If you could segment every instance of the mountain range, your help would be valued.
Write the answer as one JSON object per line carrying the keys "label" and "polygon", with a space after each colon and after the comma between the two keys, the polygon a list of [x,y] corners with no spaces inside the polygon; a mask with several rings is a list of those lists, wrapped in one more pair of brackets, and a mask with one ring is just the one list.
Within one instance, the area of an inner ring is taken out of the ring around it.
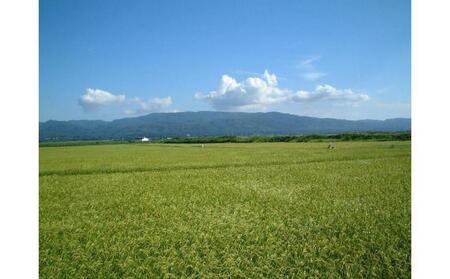
{"label": "mountain range", "polygon": [[406,131],[411,130],[411,118],[398,118],[382,120],[345,120],[341,119],[309,117],[277,112],[257,113],[225,112],[201,111],[199,112],[155,113],[137,117],[124,118],[111,121],[93,120],[79,120],[59,121],[51,120],[39,123],[39,141],[59,140],[57,141],[77,140],[135,139],[143,137],[156,138],[173,137],[233,135],[238,136],[265,135],[324,134],[350,132],[389,131]]}

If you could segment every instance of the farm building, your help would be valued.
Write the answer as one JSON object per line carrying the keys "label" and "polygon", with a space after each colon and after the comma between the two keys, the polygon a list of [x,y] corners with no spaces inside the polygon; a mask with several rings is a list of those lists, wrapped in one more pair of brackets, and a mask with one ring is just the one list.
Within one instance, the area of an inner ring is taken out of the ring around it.
{"label": "farm building", "polygon": [[144,137],[140,140],[143,142],[149,142],[149,138],[145,137]]}

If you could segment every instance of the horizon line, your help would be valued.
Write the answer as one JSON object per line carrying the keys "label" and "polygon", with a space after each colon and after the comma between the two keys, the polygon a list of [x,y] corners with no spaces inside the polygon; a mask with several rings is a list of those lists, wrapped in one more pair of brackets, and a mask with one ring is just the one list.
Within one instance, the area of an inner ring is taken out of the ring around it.
{"label": "horizon line", "polygon": [[216,111],[206,110],[192,111],[186,110],[188,111],[179,111],[157,112],[153,112],[146,114],[136,116],[132,116],[112,119],[111,120],[93,119],[76,119],[62,120],[50,119],[43,121],[39,120],[39,123],[44,123],[52,121],[66,122],[69,121],[97,121],[110,122],[123,119],[131,119],[143,117],[154,114],[166,114],[189,113],[200,113],[204,112],[211,113],[231,113],[252,114],[264,114],[275,113],[291,115],[301,117],[315,118],[324,119],[330,119],[350,121],[370,121],[368,120],[377,121],[383,121],[395,119],[407,119],[411,120],[411,117],[395,117],[380,119],[369,118],[359,119],[351,119],[328,117],[320,117],[314,116],[302,115],[291,113],[275,111],[259,112],[250,112],[228,111]]}

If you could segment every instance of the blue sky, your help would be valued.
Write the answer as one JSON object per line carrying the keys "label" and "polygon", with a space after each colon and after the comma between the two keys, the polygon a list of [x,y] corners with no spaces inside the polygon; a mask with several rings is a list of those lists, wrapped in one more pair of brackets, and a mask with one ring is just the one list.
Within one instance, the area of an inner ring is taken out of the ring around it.
{"label": "blue sky", "polygon": [[309,116],[354,119],[381,119],[397,117],[410,117],[410,73],[411,69],[410,2],[402,0],[278,1],[230,1],[128,1],[68,0],[60,1],[40,0],[40,120],[99,119],[108,120],[157,112],[213,110],[230,111],[277,111]]}

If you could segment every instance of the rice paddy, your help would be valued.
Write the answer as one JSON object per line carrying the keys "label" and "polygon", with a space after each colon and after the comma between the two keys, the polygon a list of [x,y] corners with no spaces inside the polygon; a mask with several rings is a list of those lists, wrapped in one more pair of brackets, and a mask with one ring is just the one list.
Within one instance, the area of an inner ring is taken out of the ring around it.
{"label": "rice paddy", "polygon": [[39,253],[40,277],[48,278],[409,278],[411,265],[411,150],[410,142],[339,142],[333,150],[327,149],[327,143],[266,143],[234,144],[177,145],[163,144],[136,144],[48,147],[40,147],[40,166]]}

